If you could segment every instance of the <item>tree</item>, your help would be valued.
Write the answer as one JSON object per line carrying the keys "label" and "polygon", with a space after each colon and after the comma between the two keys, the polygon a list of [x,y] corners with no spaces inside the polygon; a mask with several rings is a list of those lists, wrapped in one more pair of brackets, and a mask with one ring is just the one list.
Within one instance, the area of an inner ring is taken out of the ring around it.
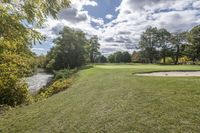
{"label": "tree", "polygon": [[127,63],[131,62],[131,54],[130,56],[129,52],[125,51],[127,52],[123,52],[122,55],[122,62]]}
{"label": "tree", "polygon": [[114,57],[115,60],[115,63],[119,63],[122,62],[123,56],[122,52],[118,51],[119,52],[115,52],[114,55],[115,59]]}
{"label": "tree", "polygon": [[46,56],[45,55],[41,55],[36,57],[37,65],[38,68],[45,68],[46,58]]}
{"label": "tree", "polygon": [[167,54],[171,46],[170,43],[170,36],[171,36],[170,32],[169,32],[165,29],[159,29],[157,32],[157,37],[159,45],[159,46],[161,49],[161,57],[163,58],[163,62],[165,65],[166,56],[169,54]]}
{"label": "tree", "polygon": [[155,60],[157,55],[157,51],[156,49],[158,46],[158,38],[157,38],[158,36],[157,35],[158,31],[156,27],[154,28],[151,27],[147,28],[145,32],[144,31],[140,38],[139,47],[140,48],[142,52],[141,52],[144,57],[149,60],[150,63],[153,63],[153,60]]}
{"label": "tree", "polygon": [[89,50],[90,52],[89,51],[90,58],[90,62],[93,63],[95,62],[95,57],[96,59],[99,54],[100,54],[98,50],[99,50],[100,46],[99,42],[98,41],[98,37],[97,36],[93,36],[90,40],[90,44],[89,42],[90,46]]}
{"label": "tree", "polygon": [[53,48],[52,48],[51,52],[49,52],[47,56],[49,57],[48,68],[55,70],[58,70],[66,68],[73,68],[78,67],[84,64],[85,64],[86,58],[85,60],[86,50],[85,48],[87,44],[88,46],[88,41],[85,36],[85,34],[81,31],[77,31],[68,27],[64,27],[63,31],[60,33],[60,37],[54,40],[54,42],[56,46]]}
{"label": "tree", "polygon": [[37,41],[41,41],[44,37],[38,32],[35,29],[40,27],[48,16],[50,15],[55,18],[58,11],[65,7],[69,6],[69,0],[42,0],[44,1],[38,0],[0,0],[0,100],[0,104],[7,104],[13,106],[20,104],[27,100],[28,91],[26,85],[19,79],[23,77],[30,75],[33,71],[35,67],[35,63],[34,54],[30,51],[30,47]]}
{"label": "tree", "polygon": [[96,62],[101,63],[106,63],[107,62],[107,58],[103,55],[101,55],[97,57]]}
{"label": "tree", "polygon": [[111,63],[114,63],[115,62],[115,58],[114,54],[110,54],[108,57],[108,61]]}
{"label": "tree", "polygon": [[200,55],[200,25],[197,26],[193,27],[191,31],[189,32],[187,37],[189,44],[188,48],[191,49],[188,51],[191,51],[190,54],[191,57],[193,62],[193,64]]}
{"label": "tree", "polygon": [[137,63],[142,62],[140,51],[133,51],[131,59],[132,61],[133,62]]}
{"label": "tree", "polygon": [[175,33],[171,34],[171,36],[170,41],[173,47],[172,50],[171,56],[175,56],[173,57],[174,59],[174,63],[175,65],[178,64],[179,60],[180,57],[182,52],[183,52],[184,47],[186,44],[187,43],[186,36],[187,33],[185,32],[181,32],[183,33]]}
{"label": "tree", "polygon": [[131,55],[126,51],[127,52],[122,52],[118,51],[108,56],[108,61],[111,63],[119,63],[123,62],[126,63],[131,62]]}
{"label": "tree", "polygon": [[50,15],[56,18],[56,14],[63,8],[69,6],[69,3],[70,4],[68,0],[42,0],[44,1],[36,0],[4,0],[0,0],[0,39],[1,37],[0,44],[0,50],[1,48],[0,54],[2,51],[8,51],[12,52],[19,53],[28,49],[32,43],[32,42],[43,39],[40,33],[35,30],[35,28],[39,28],[43,23],[48,15]]}

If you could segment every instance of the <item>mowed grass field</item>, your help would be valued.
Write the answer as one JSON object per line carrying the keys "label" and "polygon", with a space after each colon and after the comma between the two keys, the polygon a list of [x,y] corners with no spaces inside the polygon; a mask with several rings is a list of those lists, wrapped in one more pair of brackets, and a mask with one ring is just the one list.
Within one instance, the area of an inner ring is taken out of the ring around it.
{"label": "mowed grass field", "polygon": [[170,70],[200,70],[200,66],[185,65],[181,66],[172,66],[150,65],[132,64],[128,65],[118,64],[109,64],[105,65],[95,65],[93,68],[82,70],[78,73],[77,79],[69,89],[53,96],[43,101],[26,106],[13,109],[0,116],[0,132],[5,133],[200,133],[200,77],[153,77],[137,76],[132,73],[139,72],[159,71]]}

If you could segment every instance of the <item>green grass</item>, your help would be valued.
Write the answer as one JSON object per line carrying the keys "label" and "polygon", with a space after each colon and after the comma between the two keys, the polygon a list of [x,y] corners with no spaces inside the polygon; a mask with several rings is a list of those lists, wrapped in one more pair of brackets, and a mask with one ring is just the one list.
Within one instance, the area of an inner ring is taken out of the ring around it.
{"label": "green grass", "polygon": [[136,76],[132,73],[139,72],[171,70],[200,70],[200,66],[188,66],[190,65],[179,66],[143,65],[139,64],[119,65],[105,64],[107,65],[95,65],[92,69],[81,70],[77,79],[71,87],[67,90],[51,97],[46,100],[26,106],[13,109],[0,116],[0,130],[4,133],[52,133],[74,133],[102,133],[106,132],[111,133],[183,133],[199,133],[200,129],[200,77],[154,77]]}

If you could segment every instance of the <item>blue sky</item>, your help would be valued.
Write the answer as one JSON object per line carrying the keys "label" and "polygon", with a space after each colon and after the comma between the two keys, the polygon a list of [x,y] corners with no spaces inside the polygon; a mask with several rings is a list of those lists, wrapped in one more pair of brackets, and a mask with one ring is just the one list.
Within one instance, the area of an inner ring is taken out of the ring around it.
{"label": "blue sky", "polygon": [[[121,0],[98,0],[96,1],[98,4],[99,5],[95,7],[89,6],[84,6],[84,10],[88,11],[88,13],[89,15],[94,17],[97,18],[102,18],[104,21],[104,23],[107,23],[116,18],[119,12],[117,10],[117,12],[115,11],[116,7],[117,7],[121,4]],[[113,16],[113,18],[111,19],[107,19],[105,18],[107,14],[109,14]]]}
{"label": "blue sky", "polygon": [[45,23],[44,28],[37,30],[47,37],[47,40],[40,45],[33,46],[32,50],[38,54],[45,54],[53,45],[52,40],[58,36],[59,31],[61,31],[64,26],[68,26],[74,28],[79,29],[83,31],[90,36],[97,35],[101,44],[101,50],[102,54],[107,55],[113,52],[118,51],[127,51],[132,52],[136,47],[138,43],[140,36],[145,29],[150,26],[155,26],[159,28],[165,28],[171,32],[178,32],[190,30],[194,26],[200,24],[200,0],[135,0],[72,0],[71,4],[71,8],[64,9],[59,12],[57,21],[49,17]]}

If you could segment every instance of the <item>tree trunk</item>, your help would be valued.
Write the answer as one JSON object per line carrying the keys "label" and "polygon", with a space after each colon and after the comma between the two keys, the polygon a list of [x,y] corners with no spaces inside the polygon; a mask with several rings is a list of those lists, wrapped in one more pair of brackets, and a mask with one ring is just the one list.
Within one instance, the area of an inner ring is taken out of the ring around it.
{"label": "tree trunk", "polygon": [[153,58],[150,57],[149,59],[151,64],[153,64]]}
{"label": "tree trunk", "polygon": [[93,51],[92,53],[91,51],[90,56],[90,62],[93,63],[94,63]]}
{"label": "tree trunk", "polygon": [[163,60],[163,64],[167,63],[166,62],[166,51],[164,47],[162,52]]}
{"label": "tree trunk", "polygon": [[177,47],[175,62],[175,65],[177,65],[179,60],[179,57],[180,49],[178,44]]}
{"label": "tree trunk", "polygon": [[192,58],[193,64],[195,64],[195,63],[196,58],[194,54]]}
{"label": "tree trunk", "polygon": [[166,62],[166,58],[164,54],[163,59],[163,64],[167,63]]}

